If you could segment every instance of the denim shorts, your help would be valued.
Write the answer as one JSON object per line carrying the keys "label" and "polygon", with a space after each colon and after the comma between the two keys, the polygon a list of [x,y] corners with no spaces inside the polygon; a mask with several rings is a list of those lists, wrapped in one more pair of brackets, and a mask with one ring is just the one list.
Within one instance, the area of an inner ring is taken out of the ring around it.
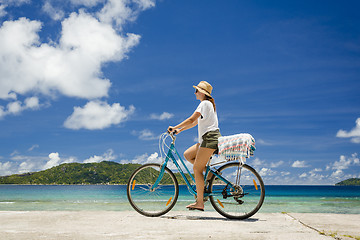
{"label": "denim shorts", "polygon": [[218,138],[222,136],[221,135],[219,129],[212,131],[210,131],[206,133],[202,136],[202,140],[203,140],[200,146],[200,147],[211,148],[209,149],[214,149],[218,150]]}

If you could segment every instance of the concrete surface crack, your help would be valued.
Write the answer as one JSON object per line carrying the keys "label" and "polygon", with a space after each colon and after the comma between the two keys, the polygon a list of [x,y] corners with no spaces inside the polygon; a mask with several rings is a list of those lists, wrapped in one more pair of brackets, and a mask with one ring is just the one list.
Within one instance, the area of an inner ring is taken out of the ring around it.
{"label": "concrete surface crack", "polygon": [[296,218],[288,213],[283,213],[285,214],[293,219],[297,221],[304,226],[317,232],[322,235],[330,236],[331,237],[337,240],[342,240],[342,239],[336,236],[326,234],[324,231],[321,231],[307,224]]}

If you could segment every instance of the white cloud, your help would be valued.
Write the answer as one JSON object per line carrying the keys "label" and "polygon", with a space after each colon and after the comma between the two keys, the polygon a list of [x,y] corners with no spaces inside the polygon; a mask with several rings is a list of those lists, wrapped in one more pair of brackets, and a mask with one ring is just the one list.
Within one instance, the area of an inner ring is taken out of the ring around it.
{"label": "white cloud", "polygon": [[5,9],[6,7],[11,6],[19,6],[21,5],[30,3],[31,0],[0,0],[0,17],[2,17],[6,15],[7,13]]}
{"label": "white cloud", "polygon": [[332,169],[335,170],[343,170],[347,169],[351,166],[358,166],[360,165],[360,161],[357,155],[357,153],[355,153],[351,155],[352,156],[347,158],[347,157],[343,155],[340,156],[340,160],[339,161],[335,161],[332,165]]}
{"label": "white cloud", "polygon": [[256,159],[250,159],[247,161],[251,161],[250,165],[255,167],[260,166],[264,166],[264,162],[258,158],[254,158]]}
{"label": "white cloud", "polygon": [[147,158],[147,162],[145,163],[160,163],[162,162],[162,158],[160,158],[157,152],[156,152],[152,154]]}
{"label": "white cloud", "polygon": [[50,1],[46,1],[43,6],[42,10],[46,13],[54,20],[60,20],[64,18],[65,12],[60,9],[56,8],[52,5]]}
{"label": "white cloud", "polygon": [[36,148],[39,148],[39,145],[37,144],[35,144],[29,148],[28,151],[32,151]]}
{"label": "white cloud", "polygon": [[284,165],[284,161],[281,160],[276,162],[269,162],[265,160],[265,161],[258,158],[249,158],[251,159],[247,159],[247,160],[251,166],[258,167],[276,168],[278,168]]}
{"label": "white cloud", "polygon": [[301,180],[300,184],[309,184],[313,185],[313,184],[317,185],[322,184],[333,184],[345,179],[357,177],[359,176],[357,168],[360,166],[360,161],[357,152],[348,157],[341,155],[339,161],[335,161],[335,162],[327,165],[324,169],[320,168],[315,168],[307,172],[300,174],[299,177]]}
{"label": "white cloud", "polygon": [[298,176],[301,178],[306,178],[307,177],[307,173],[302,173],[302,174]]}
{"label": "white cloud", "polygon": [[59,165],[61,158],[60,160],[59,153],[57,152],[55,153],[51,153],[49,154],[49,158],[50,160],[45,164],[44,169],[46,169]]}
{"label": "white cloud", "polygon": [[277,172],[272,170],[268,168],[262,168],[259,172],[260,176],[264,177],[268,176],[272,176],[277,175]]}
{"label": "white cloud", "polygon": [[0,106],[0,118],[3,117],[7,115],[17,115],[21,113],[22,111],[31,109],[32,110],[36,110],[40,109],[39,99],[36,97],[25,98],[25,100],[23,104],[21,101],[15,101],[8,103],[6,109],[3,108],[5,107]]}
{"label": "white cloud", "polygon": [[344,174],[345,173],[341,170],[339,169],[337,170],[331,174],[331,177],[336,179],[340,179]]}
{"label": "white cloud", "polygon": [[101,22],[109,24],[114,24],[117,28],[121,29],[124,24],[129,21],[135,21],[139,13],[147,9],[155,6],[155,1],[147,0],[134,0],[135,5],[133,5],[131,9],[129,5],[130,1],[108,0],[104,6],[101,10],[97,15]]}
{"label": "white cloud", "polygon": [[135,106],[130,106],[128,110],[127,110],[118,103],[115,103],[110,106],[108,103],[100,101],[90,101],[83,107],[74,107],[74,111],[71,116],[67,118],[64,124],[64,127],[77,130],[82,128],[91,130],[108,128],[112,125],[116,125],[127,120],[130,115],[134,113],[135,109]]}
{"label": "white cloud", "polygon": [[305,172],[299,175],[298,176],[300,181],[298,182],[301,184],[319,185],[322,184],[329,184],[329,182],[324,182],[324,180],[330,181],[330,177],[328,175],[324,176],[325,175],[318,174],[317,170],[315,170],[315,169],[308,172]]}
{"label": "white cloud", "polygon": [[282,171],[281,174],[281,176],[287,176],[291,175],[291,173],[287,171]]}
{"label": "white cloud", "polygon": [[126,5],[126,1],[110,0],[109,0],[99,13],[97,15],[101,22],[112,25],[113,23],[118,27],[120,28],[125,22],[129,20],[131,21],[135,20],[133,15],[133,11]]}
{"label": "white cloud", "polygon": [[354,143],[360,143],[360,119],[359,117],[356,121],[356,125],[355,126],[351,131],[347,131],[343,130],[342,129],[338,131],[336,136],[340,138],[351,138],[351,140],[350,141]]}
{"label": "white cloud", "polygon": [[303,168],[308,167],[305,162],[306,161],[295,161],[294,163],[293,161],[292,167],[295,168]]}
{"label": "white cloud", "polygon": [[347,169],[350,165],[352,161],[350,160],[352,159],[346,159],[346,157],[342,155],[340,156],[340,161],[335,161],[333,164],[332,170],[333,169],[340,170]]}
{"label": "white cloud", "polygon": [[[51,98],[61,95],[92,100],[108,96],[108,92],[111,86],[110,80],[103,76],[102,69],[105,63],[120,61],[127,57],[127,53],[140,42],[140,35],[122,32],[122,25],[129,21],[134,21],[141,11],[154,6],[154,1],[146,0],[125,1],[111,0],[69,0],[75,6],[84,6],[84,8],[72,13],[65,13],[64,6],[52,0],[46,0],[43,6],[43,10],[48,13],[56,20],[62,20],[61,24],[62,28],[58,38],[54,40],[48,38],[47,42],[41,41],[39,35],[43,26],[42,22],[35,20],[30,20],[24,17],[14,20],[4,21],[0,27],[0,99],[11,100],[6,109],[0,105],[0,119],[9,114],[18,114],[25,108],[20,106],[20,102],[16,100],[16,95],[27,95],[32,94],[41,95]],[[17,1],[6,1],[0,0],[0,14],[5,14],[5,7],[11,5],[18,5],[31,2],[27,0]],[[24,105],[29,109],[36,109],[36,102],[30,101]],[[91,8],[101,3],[103,7]]]}
{"label": "white cloud", "polygon": [[99,3],[103,2],[105,0],[70,0],[73,5],[82,5],[87,7],[91,7],[95,6]]}
{"label": "white cloud", "polygon": [[0,119],[1,119],[6,115],[6,111],[5,113],[3,106],[0,106]]}
{"label": "white cloud", "polygon": [[138,5],[141,10],[145,10],[147,9],[155,6],[155,0],[133,0],[134,2],[138,4]]}
{"label": "white cloud", "polygon": [[[247,159],[247,163],[255,168],[267,184],[288,184],[311,185],[333,184],[346,179],[360,177],[360,159],[358,153],[355,153],[350,156],[341,155],[338,160],[322,166],[318,166],[311,168],[310,164],[306,161],[294,161],[289,164],[285,161],[281,161],[273,162],[257,158],[253,159]],[[314,161],[313,164],[319,163],[319,161]]]}
{"label": "white cloud", "polygon": [[13,115],[20,113],[22,108],[21,106],[21,102],[19,101],[14,101],[16,102],[12,102],[7,105],[7,113],[10,114],[15,114]]}
{"label": "white cloud", "polygon": [[30,172],[34,172],[47,169],[58,165],[63,163],[67,163],[76,161],[76,157],[71,157],[63,159],[60,158],[59,153],[55,152],[56,153],[51,153],[47,156],[31,156],[21,155],[16,151],[10,155],[12,162],[0,163],[0,175],[5,175],[18,174]]}
{"label": "white cloud", "polygon": [[161,156],[160,158],[157,152],[154,153],[149,156],[147,153],[140,155],[136,156],[133,160],[125,160],[119,161],[123,164],[130,163],[138,164],[155,163],[161,163],[162,161]]}
{"label": "white cloud", "polygon": [[3,4],[10,6],[15,5],[15,6],[19,6],[23,4],[26,4],[31,2],[31,0],[0,0],[0,3]]}
{"label": "white cloud", "polygon": [[14,151],[14,152],[10,154],[10,158],[13,162],[9,171],[11,171],[11,174],[16,174],[28,172],[32,172],[36,171],[43,170],[44,163],[48,162],[48,157],[44,156],[31,156],[21,155],[18,151]]}
{"label": "white cloud", "polygon": [[25,109],[39,109],[40,105],[39,103],[39,99],[36,97],[32,97],[25,99],[24,104],[25,102]]}
{"label": "white cloud", "polygon": [[96,163],[104,161],[112,161],[116,159],[117,158],[114,154],[114,151],[112,149],[108,149],[102,156],[99,156],[95,155],[83,161],[83,163]]}
{"label": "white cloud", "polygon": [[0,161],[0,176],[11,175],[12,173],[11,169],[12,165],[12,163],[8,161],[9,162],[1,163]]}
{"label": "white cloud", "polygon": [[318,183],[326,177],[322,174],[319,173],[322,172],[322,169],[316,168],[308,172],[308,175],[312,182],[313,181],[314,183]]}
{"label": "white cloud", "polygon": [[322,169],[320,168],[316,168],[311,171],[315,172],[322,172]]}
{"label": "white cloud", "polygon": [[285,163],[282,161],[277,161],[279,162],[274,162],[270,164],[271,169],[272,168],[276,168],[279,167]]}
{"label": "white cloud", "polygon": [[136,136],[141,140],[152,140],[160,138],[158,137],[160,136],[156,136],[153,132],[148,129],[143,129],[145,130],[137,131],[132,131],[132,134]]}
{"label": "white cloud", "polygon": [[44,160],[48,159],[46,157],[32,156],[20,155],[20,153],[16,151],[15,151],[10,155],[11,157],[10,159],[14,161],[25,161],[30,162],[40,160]]}
{"label": "white cloud", "polygon": [[166,120],[171,118],[175,115],[167,112],[163,112],[163,113],[159,115],[157,114],[151,114],[150,117],[151,119],[162,120]]}
{"label": "white cloud", "polygon": [[49,159],[43,167],[43,169],[47,169],[51,168],[55,166],[57,166],[64,163],[71,163],[77,160],[75,159],[77,158],[71,157],[62,160],[60,157],[58,152],[54,152],[56,153],[50,153],[49,155]]}
{"label": "white cloud", "polygon": [[19,166],[18,173],[22,173],[33,172],[34,170],[35,168],[36,170],[36,164],[32,162],[22,162]]}
{"label": "white cloud", "polygon": [[262,139],[258,139],[256,142],[257,144],[266,146],[270,146],[275,145],[273,143],[266,141]]}
{"label": "white cloud", "polygon": [[[58,152],[53,152],[46,156],[32,156],[20,155],[20,152],[14,151],[10,156],[11,161],[5,162],[0,162],[0,176],[25,173],[30,172],[34,172],[48,169],[59,165],[64,163],[68,163],[79,162],[77,158],[73,156],[62,158]],[[88,163],[106,161],[114,161],[117,157],[112,149],[108,149],[103,155],[99,156],[95,155],[83,161],[83,163]],[[39,145],[35,145],[28,149],[35,148]],[[153,159],[151,157],[155,155],[151,155],[149,160]],[[148,157],[145,158],[148,159]]]}
{"label": "white cloud", "polygon": [[6,15],[7,13],[5,9],[5,5],[0,5],[0,17],[2,17]]}

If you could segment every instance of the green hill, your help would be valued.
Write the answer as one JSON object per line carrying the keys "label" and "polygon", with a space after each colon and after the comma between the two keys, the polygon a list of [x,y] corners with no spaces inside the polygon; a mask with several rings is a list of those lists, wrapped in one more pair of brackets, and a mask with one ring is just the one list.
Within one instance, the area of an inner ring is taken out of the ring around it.
{"label": "green hill", "polygon": [[67,163],[42,171],[23,174],[15,174],[13,175],[0,177],[0,184],[126,184],[133,171],[141,165],[139,164],[119,164],[114,162],[105,161],[98,163]]}
{"label": "green hill", "polygon": [[[139,164],[121,164],[114,162],[105,161],[98,163],[67,163],[42,171],[23,174],[17,174],[6,176],[0,176],[0,184],[45,184],[47,185],[56,184],[127,184],[128,180],[133,172],[141,165]],[[177,179],[180,185],[185,183],[178,172],[176,175]]]}
{"label": "green hill", "polygon": [[352,179],[348,179],[335,184],[337,186],[360,186],[360,178],[350,178]]}

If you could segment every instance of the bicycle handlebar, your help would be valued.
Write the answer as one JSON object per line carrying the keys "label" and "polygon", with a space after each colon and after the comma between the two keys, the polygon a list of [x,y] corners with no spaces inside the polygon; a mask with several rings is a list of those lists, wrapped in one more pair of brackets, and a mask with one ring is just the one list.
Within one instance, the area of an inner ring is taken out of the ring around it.
{"label": "bicycle handlebar", "polygon": [[178,132],[176,130],[169,132],[168,130],[167,132],[174,142],[176,138],[175,134]]}

